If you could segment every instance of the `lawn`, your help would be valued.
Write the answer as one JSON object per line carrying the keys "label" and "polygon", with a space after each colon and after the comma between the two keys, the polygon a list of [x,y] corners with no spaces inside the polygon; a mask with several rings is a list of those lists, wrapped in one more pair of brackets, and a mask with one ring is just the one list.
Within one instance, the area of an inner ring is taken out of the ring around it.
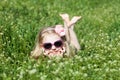
{"label": "lawn", "polygon": [[[0,3],[0,80],[120,80],[120,0],[1,0]],[[58,24],[63,24],[63,22],[60,16],[58,15],[61,13],[66,13],[70,14],[70,18],[71,17],[75,15],[79,15],[83,17],[82,18],[79,22],[78,21],[75,27],[75,31],[79,40],[80,44],[82,48],[77,54],[71,58],[54,59],[42,58],[41,58],[37,61],[33,59],[30,58],[30,53],[34,46],[36,35],[38,33],[39,29],[45,26],[50,26]]]}

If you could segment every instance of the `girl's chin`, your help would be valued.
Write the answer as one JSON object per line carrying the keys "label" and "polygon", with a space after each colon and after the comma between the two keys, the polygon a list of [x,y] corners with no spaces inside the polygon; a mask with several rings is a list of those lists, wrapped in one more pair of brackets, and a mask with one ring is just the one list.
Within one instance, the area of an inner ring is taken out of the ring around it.
{"label": "girl's chin", "polygon": [[62,57],[63,55],[63,53],[59,52],[51,52],[51,54],[50,52],[48,56],[51,57]]}
{"label": "girl's chin", "polygon": [[51,52],[48,54],[61,54],[60,51],[55,51],[57,52],[53,51],[55,52]]}

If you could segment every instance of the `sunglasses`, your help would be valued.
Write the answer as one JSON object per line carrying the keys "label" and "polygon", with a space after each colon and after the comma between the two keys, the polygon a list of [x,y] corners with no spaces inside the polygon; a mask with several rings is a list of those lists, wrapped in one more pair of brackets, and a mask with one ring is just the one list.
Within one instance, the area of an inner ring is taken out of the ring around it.
{"label": "sunglasses", "polygon": [[52,45],[52,43],[44,43],[43,46],[45,49],[50,50],[51,49],[53,45],[57,48],[64,46],[63,45],[63,41],[61,40],[57,40],[59,41],[55,41]]}

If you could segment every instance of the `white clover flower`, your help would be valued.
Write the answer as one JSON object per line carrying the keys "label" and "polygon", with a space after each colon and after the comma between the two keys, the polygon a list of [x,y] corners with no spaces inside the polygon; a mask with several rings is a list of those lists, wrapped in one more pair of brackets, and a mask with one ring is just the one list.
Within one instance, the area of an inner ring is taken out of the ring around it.
{"label": "white clover flower", "polygon": [[117,70],[120,71],[120,68]]}
{"label": "white clover flower", "polygon": [[95,67],[97,67],[97,64],[92,65]]}
{"label": "white clover flower", "polygon": [[97,71],[101,71],[103,69],[99,68],[97,68],[93,70]]}
{"label": "white clover flower", "polygon": [[115,72],[119,70],[116,69],[110,69],[110,72]]}
{"label": "white clover flower", "polygon": [[120,38],[120,35],[117,37]]}
{"label": "white clover flower", "polygon": [[84,73],[83,76],[86,77],[89,75],[86,73]]}
{"label": "white clover flower", "polygon": [[67,61],[64,62],[66,65],[70,63]]}
{"label": "white clover flower", "polygon": [[20,70],[21,68],[22,67],[18,67],[17,70]]}
{"label": "white clover flower", "polygon": [[81,43],[84,42],[84,39],[81,39]]}
{"label": "white clover flower", "polygon": [[88,68],[91,69],[91,64],[88,64]]}
{"label": "white clover flower", "polygon": [[60,70],[60,68],[59,68],[54,71],[53,72],[54,74],[58,74]]}
{"label": "white clover flower", "polygon": [[40,80],[46,80],[47,75],[42,75],[40,78]]}
{"label": "white clover flower", "polygon": [[120,46],[120,43],[118,43],[118,46]]}
{"label": "white clover flower", "polygon": [[87,68],[84,66],[80,69],[85,70]]}
{"label": "white clover flower", "polygon": [[3,35],[3,33],[0,33],[0,35]]}
{"label": "white clover flower", "polygon": [[48,60],[49,65],[52,61],[50,60]]}
{"label": "white clover flower", "polygon": [[64,65],[61,61],[61,63],[59,63],[59,67],[62,67]]}
{"label": "white clover flower", "polygon": [[112,48],[114,46],[111,44],[108,46]]}
{"label": "white clover flower", "polygon": [[108,71],[110,70],[108,66],[105,70],[106,72],[110,72]]}
{"label": "white clover flower", "polygon": [[4,72],[2,76],[5,78],[7,78],[6,72],[5,74]]}
{"label": "white clover flower", "polygon": [[106,40],[106,42],[109,42],[109,40]]}
{"label": "white clover flower", "polygon": [[55,66],[57,64],[54,63],[51,65]]}
{"label": "white clover flower", "polygon": [[60,78],[56,77],[55,80],[62,80]]}
{"label": "white clover flower", "polygon": [[31,69],[32,66],[30,65],[29,64],[28,69]]}
{"label": "white clover flower", "polygon": [[19,38],[23,38],[21,37],[23,36],[19,35],[18,34]]}
{"label": "white clover flower", "polygon": [[16,31],[16,33],[19,33],[19,31]]}
{"label": "white clover flower", "polygon": [[115,41],[118,41],[118,38],[115,38]]}
{"label": "white clover flower", "polygon": [[120,56],[119,54],[114,55],[119,58]]}
{"label": "white clover flower", "polygon": [[29,74],[33,74],[37,72],[37,70],[35,69],[33,69],[29,71]]}
{"label": "white clover flower", "polygon": [[79,71],[75,71],[74,74],[74,75],[78,75],[79,73]]}
{"label": "white clover flower", "polygon": [[22,69],[19,75],[19,78],[22,79],[23,77],[24,72],[25,73],[23,69]]}

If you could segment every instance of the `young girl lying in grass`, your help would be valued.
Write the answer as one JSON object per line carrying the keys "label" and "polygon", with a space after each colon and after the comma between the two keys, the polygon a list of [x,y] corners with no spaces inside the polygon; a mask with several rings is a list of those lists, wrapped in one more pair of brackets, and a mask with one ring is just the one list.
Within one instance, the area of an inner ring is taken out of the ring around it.
{"label": "young girl lying in grass", "polygon": [[57,57],[63,57],[67,56],[68,57],[75,55],[78,50],[80,49],[80,44],[79,46],[78,40],[75,33],[73,29],[74,29],[74,25],[81,17],[82,16],[77,16],[73,17],[70,21],[69,19],[69,15],[67,14],[60,14],[60,15],[64,21],[64,27],[61,25],[57,25],[50,27],[45,28],[41,30],[38,34],[37,41],[34,49],[31,53],[31,57],[32,57],[36,59],[37,59],[41,56],[46,56],[50,58]]}

